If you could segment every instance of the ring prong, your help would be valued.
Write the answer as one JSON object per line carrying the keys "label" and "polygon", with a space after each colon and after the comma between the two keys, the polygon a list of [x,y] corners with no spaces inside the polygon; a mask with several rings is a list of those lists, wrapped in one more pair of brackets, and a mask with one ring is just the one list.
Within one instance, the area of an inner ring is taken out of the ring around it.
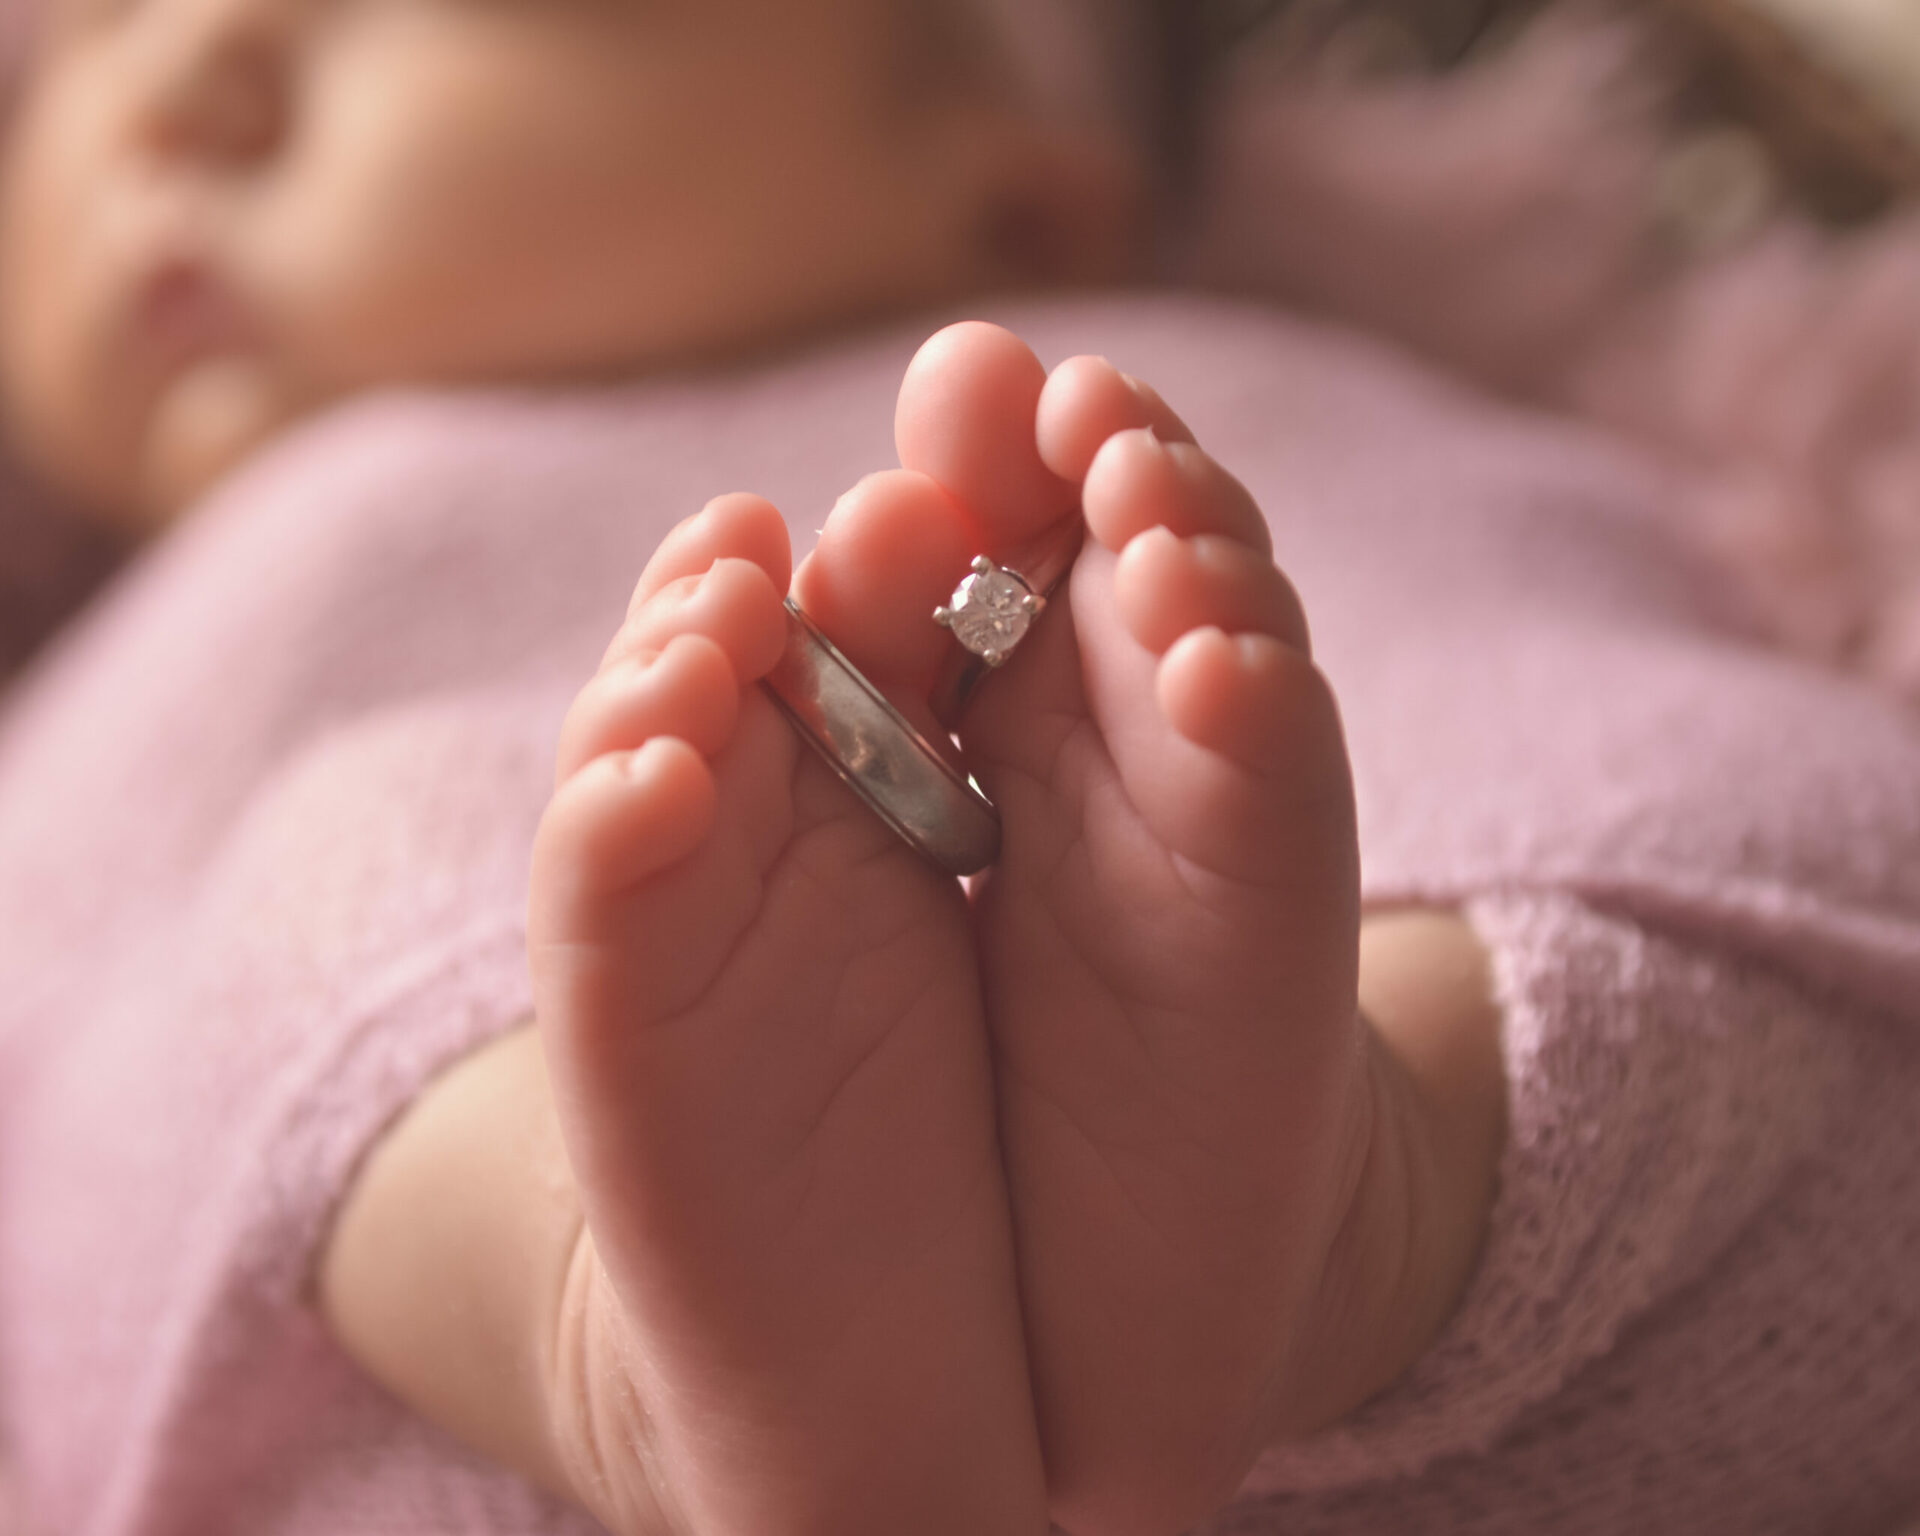
{"label": "ring prong", "polygon": [[951,627],[954,617],[954,612],[950,607],[940,606],[935,609],[933,616],[935,623],[943,627]]}
{"label": "ring prong", "polygon": [[997,650],[987,650],[981,653],[981,659],[991,668],[997,668],[1003,664],[1007,658],[1007,654]]}
{"label": "ring prong", "polygon": [[1043,611],[1046,605],[1046,600],[1041,596],[1034,594],[1030,594],[1022,600],[1022,607],[1029,616],[1036,617]]}
{"label": "ring prong", "polygon": [[992,573],[996,568],[991,559],[983,555],[975,558],[970,568],[977,574],[984,576]]}

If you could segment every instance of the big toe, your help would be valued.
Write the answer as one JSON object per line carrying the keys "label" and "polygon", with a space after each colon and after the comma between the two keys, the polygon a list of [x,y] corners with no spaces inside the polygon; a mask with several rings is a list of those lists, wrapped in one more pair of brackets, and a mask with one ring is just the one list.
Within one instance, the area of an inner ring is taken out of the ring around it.
{"label": "big toe", "polygon": [[1014,554],[1077,512],[1077,485],[1055,473],[1042,458],[1034,427],[1048,375],[1036,355],[1014,333],[984,322],[966,322],[943,329],[924,344],[909,367],[900,392],[896,414],[896,442],[902,465],[942,484],[972,515],[989,554]]}
{"label": "big toe", "polygon": [[981,555],[1020,571],[1059,562],[1046,552],[1079,538],[1079,489],[1047,468],[1035,438],[1035,414],[1048,377],[1037,357],[1013,333],[980,321],[943,329],[922,347],[907,371],[899,397],[895,431],[903,468],[868,477],[841,499],[827,520],[818,545],[795,575],[794,598],[851,661],[921,728],[943,742],[963,700],[950,687],[960,662],[955,639],[934,620]]}

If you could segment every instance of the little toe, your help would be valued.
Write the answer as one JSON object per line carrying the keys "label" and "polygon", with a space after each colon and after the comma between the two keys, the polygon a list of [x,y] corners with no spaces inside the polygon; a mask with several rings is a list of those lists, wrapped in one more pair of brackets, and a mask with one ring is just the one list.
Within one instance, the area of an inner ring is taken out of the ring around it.
{"label": "little toe", "polygon": [[536,953],[545,939],[590,940],[623,915],[609,900],[685,859],[706,840],[714,824],[719,797],[707,760],[689,743],[665,736],[650,740],[634,752],[602,755],[563,783],[547,807],[534,842],[531,919]]}
{"label": "little toe", "polygon": [[1077,487],[1054,473],[1040,457],[1034,423],[1048,375],[1034,353],[1010,331],[982,322],[966,322],[941,331],[924,344],[909,367],[900,392],[896,416],[896,441],[902,464],[939,482],[974,518],[988,554],[1013,559],[1077,512]]}
{"label": "little toe", "polygon": [[1162,731],[1124,744],[1126,780],[1138,811],[1163,847],[1197,869],[1269,893],[1297,890],[1304,870],[1344,870],[1352,825],[1352,786],[1337,703],[1322,674],[1300,652],[1267,635],[1231,636],[1217,629],[1200,629],[1183,636],[1158,664],[1151,684]]}
{"label": "little toe", "polygon": [[1116,433],[1149,429],[1162,441],[1192,444],[1196,441],[1190,429],[1151,386],[1125,373],[1104,357],[1080,356],[1061,364],[1047,380],[1039,401],[1036,424],[1037,444],[1042,461],[1057,475],[1075,484],[1083,482],[1100,448]]}
{"label": "little toe", "polygon": [[630,656],[601,671],[577,696],[563,724],[557,756],[556,785],[564,783],[587,764],[608,753],[631,752],[658,736],[679,738],[710,759],[730,741],[739,714],[739,683],[727,654],[716,642],[702,634],[684,633],[671,639],[662,653]]}
{"label": "little toe", "polygon": [[1193,744],[1227,758],[1256,775],[1312,779],[1311,767],[1316,748],[1329,747],[1327,780],[1345,794],[1348,781],[1337,703],[1323,676],[1299,650],[1264,634],[1230,635],[1217,628],[1201,628],[1184,635],[1161,659],[1155,690],[1160,709],[1175,732]]}
{"label": "little toe", "polygon": [[1272,637],[1306,654],[1311,650],[1305,611],[1287,578],[1264,555],[1233,538],[1206,534],[1183,539],[1162,525],[1137,536],[1123,549],[1114,572],[1114,603],[1124,625],[1140,645],[1161,656],[1189,631],[1205,627],[1236,634],[1260,634]]}
{"label": "little toe", "polygon": [[1117,553],[1146,530],[1162,525],[1183,538],[1210,533],[1234,539],[1270,558],[1273,546],[1266,520],[1250,492],[1211,457],[1191,444],[1164,441],[1148,430],[1128,430],[1108,438],[1096,453],[1087,473],[1082,496],[1089,533],[1096,541]]}

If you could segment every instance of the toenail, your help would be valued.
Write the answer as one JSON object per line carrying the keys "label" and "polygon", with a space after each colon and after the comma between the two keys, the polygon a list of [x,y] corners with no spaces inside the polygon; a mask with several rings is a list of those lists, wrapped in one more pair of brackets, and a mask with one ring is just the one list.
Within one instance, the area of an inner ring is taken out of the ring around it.
{"label": "toenail", "polygon": [[1185,543],[1172,529],[1163,524],[1157,524],[1143,531],[1134,539],[1133,544],[1145,549],[1149,547],[1171,547],[1176,550],[1181,549]]}
{"label": "toenail", "polygon": [[644,777],[652,764],[656,763],[661,756],[663,738],[656,738],[627,754],[619,766],[623,776],[633,779]]}
{"label": "toenail", "polygon": [[837,511],[865,492],[872,482],[879,478],[882,472],[875,471],[862,476],[836,499],[833,510]]}
{"label": "toenail", "polygon": [[1284,657],[1286,649],[1280,641],[1271,636],[1256,634],[1245,634],[1234,637],[1237,658],[1243,669],[1252,672],[1269,670]]}
{"label": "toenail", "polygon": [[1191,482],[1204,483],[1208,476],[1208,461],[1204,451],[1189,443],[1166,443],[1164,447],[1166,454],[1180,475]]}

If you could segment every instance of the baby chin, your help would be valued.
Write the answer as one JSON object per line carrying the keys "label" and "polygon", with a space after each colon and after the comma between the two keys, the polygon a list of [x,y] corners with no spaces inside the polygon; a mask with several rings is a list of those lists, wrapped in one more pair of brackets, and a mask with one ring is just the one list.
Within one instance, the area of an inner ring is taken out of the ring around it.
{"label": "baby chin", "polygon": [[305,408],[272,359],[258,353],[236,353],[204,357],[182,368],[157,397],[147,423],[140,465],[138,519],[144,528],[155,529],[178,518],[213,485]]}

